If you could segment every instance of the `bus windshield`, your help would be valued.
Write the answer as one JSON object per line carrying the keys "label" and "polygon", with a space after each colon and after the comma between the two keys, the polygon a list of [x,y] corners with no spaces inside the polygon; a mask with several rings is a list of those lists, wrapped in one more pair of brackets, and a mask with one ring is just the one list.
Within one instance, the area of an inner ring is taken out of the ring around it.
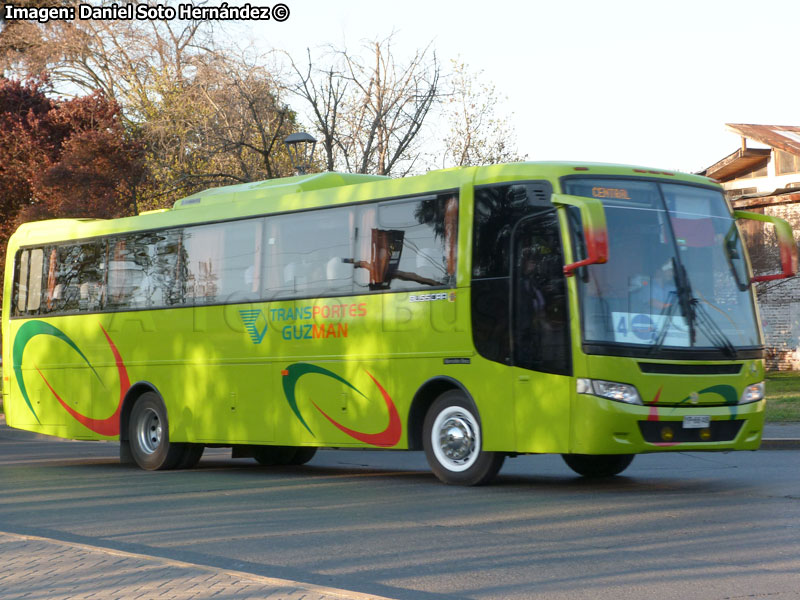
{"label": "bus windshield", "polygon": [[688,185],[624,179],[569,179],[565,185],[568,194],[602,199],[605,208],[609,243],[608,263],[591,265],[580,270],[578,276],[584,341],[588,345],[622,345],[654,352],[660,349],[716,349],[726,357],[734,356],[737,348],[755,348],[761,345],[748,271],[738,230],[721,193],[713,189]]}

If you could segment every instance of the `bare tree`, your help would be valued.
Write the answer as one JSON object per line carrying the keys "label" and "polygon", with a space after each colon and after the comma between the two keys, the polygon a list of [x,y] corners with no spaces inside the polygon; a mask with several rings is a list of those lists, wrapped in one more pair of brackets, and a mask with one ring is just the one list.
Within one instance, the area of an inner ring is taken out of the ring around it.
{"label": "bare tree", "polygon": [[341,70],[331,63],[323,69],[315,69],[310,50],[307,50],[308,64],[303,70],[289,57],[297,78],[294,88],[295,93],[307,102],[312,113],[312,119],[321,142],[325,157],[325,166],[327,171],[332,171],[341,163],[339,159],[340,153],[345,151],[341,136],[343,135],[341,121],[348,84]]}
{"label": "bare tree", "polygon": [[[0,65],[6,73],[22,78],[44,72],[48,73],[50,84],[56,92],[67,96],[101,90],[105,96],[115,98],[124,109],[126,118],[136,120],[144,117],[161,102],[163,90],[188,82],[196,69],[195,60],[210,47],[213,31],[211,21],[141,21],[88,19],[88,20],[36,22],[16,21],[8,23],[0,34]],[[61,4],[78,6],[79,0],[62,0]],[[98,6],[115,4],[109,0],[103,0]],[[36,4],[38,0],[28,0],[28,4]]]}
{"label": "bare tree", "polygon": [[498,116],[497,111],[500,101],[494,84],[480,81],[481,72],[472,73],[463,62],[452,61],[453,68],[450,83],[451,88],[444,103],[444,116],[449,130],[445,136],[445,150],[442,158],[443,166],[469,166],[526,160],[527,156],[520,156],[516,146],[516,137],[507,117]]}
{"label": "bare tree", "polygon": [[326,63],[317,67],[309,51],[307,68],[301,69],[292,62],[298,80],[293,90],[307,103],[315,129],[322,138],[326,166],[358,173],[370,173],[384,175],[405,175],[414,168],[420,156],[420,133],[428,115],[439,98],[440,64],[430,45],[418,51],[404,63],[398,62],[392,48],[392,35],[382,40],[365,43],[363,57],[344,49],[329,48],[321,58]]}
{"label": "bare tree", "polygon": [[283,85],[263,63],[265,57],[249,55],[245,52],[235,53],[231,50],[207,52],[204,63],[193,80],[199,103],[205,107],[203,121],[199,125],[208,155],[220,175],[234,180],[247,181],[284,176],[293,171],[282,143],[283,139],[295,130],[295,114],[284,101]]}

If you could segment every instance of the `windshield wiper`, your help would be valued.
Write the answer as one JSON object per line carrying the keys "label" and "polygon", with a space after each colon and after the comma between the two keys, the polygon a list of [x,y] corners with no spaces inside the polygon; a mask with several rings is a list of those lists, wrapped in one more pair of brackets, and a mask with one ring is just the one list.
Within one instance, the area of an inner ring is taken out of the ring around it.
{"label": "windshield wiper", "polygon": [[700,327],[703,333],[713,344],[727,355],[733,359],[736,355],[736,350],[728,337],[715,321],[710,317],[705,308],[697,298],[692,298],[692,302],[697,323]]}
{"label": "windshield wiper", "polygon": [[676,305],[673,298],[677,296],[677,291],[671,290],[667,295],[662,309],[660,315],[663,318],[661,326],[653,345],[650,349],[650,354],[655,354],[659,352],[663,346],[671,321]]}
{"label": "windshield wiper", "polygon": [[687,274],[683,265],[677,261],[676,257],[672,257],[671,261],[672,263],[678,301],[682,312],[687,321],[689,332],[689,343],[690,347],[694,347],[696,340],[696,335],[695,322],[696,320],[694,299]]}
{"label": "windshield wiper", "polygon": [[672,261],[674,278],[676,290],[670,291],[667,298],[667,304],[662,310],[663,323],[651,349],[651,353],[657,353],[663,346],[676,305],[671,299],[675,295],[688,326],[690,347],[695,345],[698,327],[713,345],[730,357],[736,357],[736,350],[728,337],[715,321],[710,317],[698,298],[694,297],[690,283],[684,267],[673,256]]}

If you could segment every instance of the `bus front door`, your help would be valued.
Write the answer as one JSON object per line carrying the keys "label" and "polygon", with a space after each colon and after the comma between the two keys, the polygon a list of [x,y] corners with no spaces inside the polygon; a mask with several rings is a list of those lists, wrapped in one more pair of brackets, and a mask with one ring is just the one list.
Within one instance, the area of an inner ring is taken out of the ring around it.
{"label": "bus front door", "polygon": [[526,218],[518,223],[513,233],[511,338],[514,369],[517,445],[521,452],[567,452],[569,441],[571,362],[567,284],[563,268],[564,260],[557,213],[551,209]]}

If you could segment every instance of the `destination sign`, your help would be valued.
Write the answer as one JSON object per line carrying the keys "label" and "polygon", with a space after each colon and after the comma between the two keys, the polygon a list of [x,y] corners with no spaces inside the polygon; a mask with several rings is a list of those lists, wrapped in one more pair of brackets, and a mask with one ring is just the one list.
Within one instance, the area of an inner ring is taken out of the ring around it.
{"label": "destination sign", "polygon": [[610,188],[596,186],[592,188],[592,196],[596,198],[604,198],[630,200],[631,199],[628,193],[628,190],[624,188]]}

